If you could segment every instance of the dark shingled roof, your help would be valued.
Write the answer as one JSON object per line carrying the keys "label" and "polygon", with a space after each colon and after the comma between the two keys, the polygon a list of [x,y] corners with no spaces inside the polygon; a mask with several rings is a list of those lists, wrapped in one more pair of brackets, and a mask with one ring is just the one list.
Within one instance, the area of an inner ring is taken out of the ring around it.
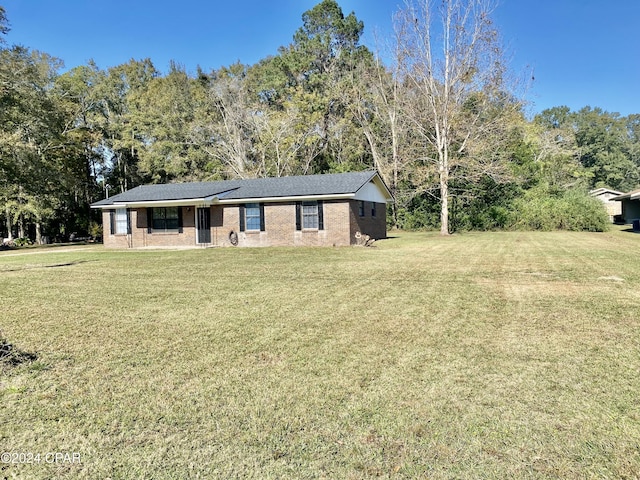
{"label": "dark shingled roof", "polygon": [[354,193],[376,176],[377,172],[372,171],[346,173],[264,178],[207,182],[182,183],[147,185],[140,186],[91,205],[95,207],[110,205],[117,203],[153,201],[179,200],[208,198],[217,196],[226,200],[239,200],[257,198],[300,197],[322,195],[338,195]]}

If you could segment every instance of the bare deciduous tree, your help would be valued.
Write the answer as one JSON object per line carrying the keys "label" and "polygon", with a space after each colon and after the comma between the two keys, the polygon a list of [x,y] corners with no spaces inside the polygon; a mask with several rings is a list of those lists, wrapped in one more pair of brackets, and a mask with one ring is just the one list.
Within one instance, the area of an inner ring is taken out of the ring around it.
{"label": "bare deciduous tree", "polygon": [[229,169],[232,177],[241,178],[254,177],[255,173],[250,163],[254,131],[254,123],[251,118],[253,113],[245,86],[243,75],[223,75],[216,80],[210,91],[210,97],[219,117],[218,121],[209,125],[212,142],[211,146],[206,146],[205,150]]}
{"label": "bare deciduous tree", "polygon": [[505,65],[496,29],[491,19],[494,0],[407,0],[403,9],[398,12],[395,18],[397,48],[395,60],[405,91],[404,113],[412,126],[413,132],[422,144],[423,160],[435,166],[437,171],[441,206],[441,234],[449,234],[449,185],[456,172],[469,176],[470,172],[498,175],[500,159],[492,154],[493,142],[502,139],[506,118],[521,107],[508,92]]}
{"label": "bare deciduous tree", "polygon": [[286,108],[280,112],[272,112],[266,111],[254,116],[254,122],[257,135],[256,148],[261,165],[260,170],[260,176],[282,176],[308,173],[312,161],[319,152],[321,139],[312,125],[306,125],[304,115],[290,102],[285,102]]}
{"label": "bare deciduous tree", "polygon": [[401,149],[404,140],[401,110],[401,88],[397,71],[388,71],[377,56],[373,64],[361,63],[351,76],[351,89],[343,92],[344,100],[354,119],[363,132],[370,150],[374,166],[381,175],[396,200],[392,206],[394,225],[398,223],[397,212],[398,190],[402,171],[407,167],[406,159],[402,156]]}

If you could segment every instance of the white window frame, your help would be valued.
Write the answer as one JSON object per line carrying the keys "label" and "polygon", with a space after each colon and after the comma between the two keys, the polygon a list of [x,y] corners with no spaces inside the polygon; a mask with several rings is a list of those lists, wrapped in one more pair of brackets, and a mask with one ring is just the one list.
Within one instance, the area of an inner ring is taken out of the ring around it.
{"label": "white window frame", "polygon": [[311,230],[319,230],[319,213],[318,202],[302,202],[302,210],[301,214],[302,218],[302,229]]}
{"label": "white window frame", "polygon": [[245,211],[245,231],[260,231],[260,228],[262,220],[260,215],[261,211],[259,203],[249,203],[245,205],[244,213]]}
{"label": "white window frame", "polygon": [[126,208],[116,208],[115,211],[115,216],[114,223],[115,229],[114,234],[119,235],[124,235],[128,233],[128,223],[127,212]]}

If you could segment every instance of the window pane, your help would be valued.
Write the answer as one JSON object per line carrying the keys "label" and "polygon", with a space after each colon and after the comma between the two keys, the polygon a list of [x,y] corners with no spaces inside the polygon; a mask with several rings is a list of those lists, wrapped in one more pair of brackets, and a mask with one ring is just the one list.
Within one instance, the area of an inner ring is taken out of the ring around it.
{"label": "window pane", "polygon": [[179,224],[178,207],[158,207],[153,209],[152,229],[157,230],[179,230]]}
{"label": "window pane", "polygon": [[166,210],[166,219],[169,220],[169,219],[178,221],[178,207],[168,207],[164,210]]}
{"label": "window pane", "polygon": [[303,206],[303,214],[316,215],[317,215],[317,209],[318,211],[317,203],[310,204],[304,203]]}
{"label": "window pane", "polygon": [[245,218],[246,230],[260,230],[260,209],[259,204],[254,203],[250,203],[245,205]]}
{"label": "window pane", "polygon": [[152,227],[153,229],[162,230],[164,229],[164,223],[165,209],[163,208],[154,208],[152,212],[153,212],[153,218]]}
{"label": "window pane", "polygon": [[116,209],[115,218],[115,234],[127,234],[127,218],[126,209]]}
{"label": "window pane", "polygon": [[303,202],[302,209],[303,224],[303,228],[316,229],[318,228],[318,207],[317,202]]}
{"label": "window pane", "polygon": [[165,222],[165,228],[168,230],[178,230],[179,228],[179,222],[177,218],[175,219],[171,219],[167,218]]}

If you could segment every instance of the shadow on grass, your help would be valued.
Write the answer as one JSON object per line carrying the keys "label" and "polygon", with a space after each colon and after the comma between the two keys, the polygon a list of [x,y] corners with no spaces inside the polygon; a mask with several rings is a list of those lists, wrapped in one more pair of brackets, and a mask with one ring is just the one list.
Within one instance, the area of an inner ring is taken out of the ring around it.
{"label": "shadow on grass", "polygon": [[14,367],[26,363],[33,362],[38,358],[36,353],[26,352],[16,348],[5,340],[0,338],[0,362],[3,366]]}
{"label": "shadow on grass", "polygon": [[630,233],[640,234],[640,232],[639,230],[635,230],[632,228],[625,228],[620,230],[621,232]]}
{"label": "shadow on grass", "polygon": [[13,245],[4,245],[0,244],[0,252],[5,251],[10,251],[19,252],[23,251],[44,250],[53,250],[57,248],[64,247],[68,248],[73,247],[100,245],[102,244],[102,242],[88,241],[76,241],[74,242],[70,242],[47,244],[43,244],[41,245],[37,244],[17,246]]}
{"label": "shadow on grass", "polygon": [[89,261],[74,261],[76,262],[60,263],[58,264],[44,265],[43,268],[54,268],[71,266],[83,263],[87,263]]}
{"label": "shadow on grass", "polygon": [[[90,262],[89,260],[81,260],[77,261],[62,263],[53,264],[45,265],[32,265],[26,266],[19,268],[8,269],[4,270],[0,270],[0,272],[13,272],[18,271],[35,269],[42,268],[52,268],[67,267]],[[95,261],[94,259],[90,261]]]}

